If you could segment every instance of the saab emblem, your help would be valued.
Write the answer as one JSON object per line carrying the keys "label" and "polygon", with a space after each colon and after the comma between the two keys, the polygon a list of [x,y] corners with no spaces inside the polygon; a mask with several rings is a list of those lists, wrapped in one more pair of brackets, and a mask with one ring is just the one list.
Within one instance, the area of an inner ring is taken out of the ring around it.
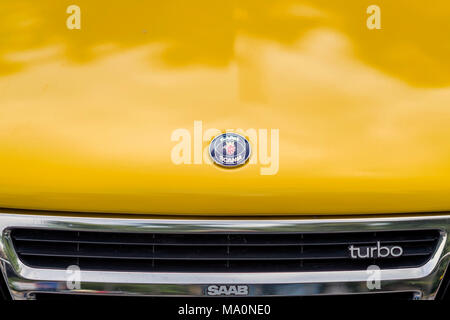
{"label": "saab emblem", "polygon": [[207,292],[206,290],[207,295],[212,296],[244,296],[249,294],[249,289],[247,285],[211,285],[207,287]]}
{"label": "saab emblem", "polygon": [[243,164],[250,158],[251,150],[249,142],[246,138],[239,134],[233,133],[225,133],[215,137],[210,144],[209,149],[210,156],[215,163],[223,167],[235,167],[239,166]]}

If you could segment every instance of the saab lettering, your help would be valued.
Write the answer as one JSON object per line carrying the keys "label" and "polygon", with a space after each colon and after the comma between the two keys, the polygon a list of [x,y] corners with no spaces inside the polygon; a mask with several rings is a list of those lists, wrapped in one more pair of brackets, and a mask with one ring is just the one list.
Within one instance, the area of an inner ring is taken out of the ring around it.
{"label": "saab lettering", "polygon": [[222,295],[229,296],[237,296],[248,295],[248,286],[244,285],[228,285],[230,286],[224,285],[212,285],[207,287],[207,295],[212,296],[218,296]]}

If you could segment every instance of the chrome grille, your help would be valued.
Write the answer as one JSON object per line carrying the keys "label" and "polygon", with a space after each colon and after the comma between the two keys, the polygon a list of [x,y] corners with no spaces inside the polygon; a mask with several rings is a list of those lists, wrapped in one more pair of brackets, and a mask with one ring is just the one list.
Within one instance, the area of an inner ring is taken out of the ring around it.
{"label": "chrome grille", "polygon": [[[160,233],[125,233],[82,231],[63,231],[43,229],[21,229],[11,229],[11,236],[14,247],[21,261],[30,267],[39,268],[64,269],[71,265],[77,265],[84,270],[140,271],[177,272],[247,272],[328,271],[363,270],[374,264],[383,269],[408,268],[423,266],[429,260],[436,249],[439,238],[439,231],[435,230],[361,232],[311,233]],[[401,257],[378,258],[355,260],[350,258],[349,245],[365,247],[376,245],[378,240],[384,246],[402,246],[404,253]]]}

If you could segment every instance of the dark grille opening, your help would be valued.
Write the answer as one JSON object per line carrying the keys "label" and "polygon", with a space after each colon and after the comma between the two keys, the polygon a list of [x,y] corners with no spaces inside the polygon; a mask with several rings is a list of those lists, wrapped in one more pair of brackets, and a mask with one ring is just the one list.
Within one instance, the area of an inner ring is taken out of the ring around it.
{"label": "dark grille opening", "polygon": [[[234,234],[214,233],[190,234],[88,232],[84,231],[63,231],[36,229],[12,229],[11,234],[16,252],[23,263],[32,267],[64,269],[71,265],[76,265],[85,270],[202,272],[268,272],[301,271],[362,270],[373,264],[385,269],[415,267],[425,264],[435,251],[439,238],[438,230],[365,232],[331,233],[244,233]],[[378,240],[384,247],[401,246],[404,254],[399,257],[360,259],[351,259],[349,248],[352,245],[363,248],[376,246]]]}
{"label": "dark grille opening", "polygon": [[3,301],[7,301],[11,300],[11,297],[6,283],[2,274],[0,272],[0,302]]}

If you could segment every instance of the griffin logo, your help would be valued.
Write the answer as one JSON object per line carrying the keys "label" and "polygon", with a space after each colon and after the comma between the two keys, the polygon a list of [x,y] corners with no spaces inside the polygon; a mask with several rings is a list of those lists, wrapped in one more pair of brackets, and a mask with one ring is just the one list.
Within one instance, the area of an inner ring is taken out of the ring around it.
{"label": "griffin logo", "polygon": [[226,146],[224,148],[226,151],[228,155],[233,155],[236,149],[236,147],[235,147],[233,142],[226,142]]}
{"label": "griffin logo", "polygon": [[247,285],[212,285],[208,286],[206,291],[207,295],[212,296],[241,296],[248,295],[249,293],[249,289]]}
{"label": "griffin logo", "polygon": [[247,162],[250,156],[251,152],[250,144],[248,140],[240,134],[234,133],[224,133],[214,138],[211,143],[209,150],[211,159],[217,164],[221,166],[230,168],[239,166]]}

